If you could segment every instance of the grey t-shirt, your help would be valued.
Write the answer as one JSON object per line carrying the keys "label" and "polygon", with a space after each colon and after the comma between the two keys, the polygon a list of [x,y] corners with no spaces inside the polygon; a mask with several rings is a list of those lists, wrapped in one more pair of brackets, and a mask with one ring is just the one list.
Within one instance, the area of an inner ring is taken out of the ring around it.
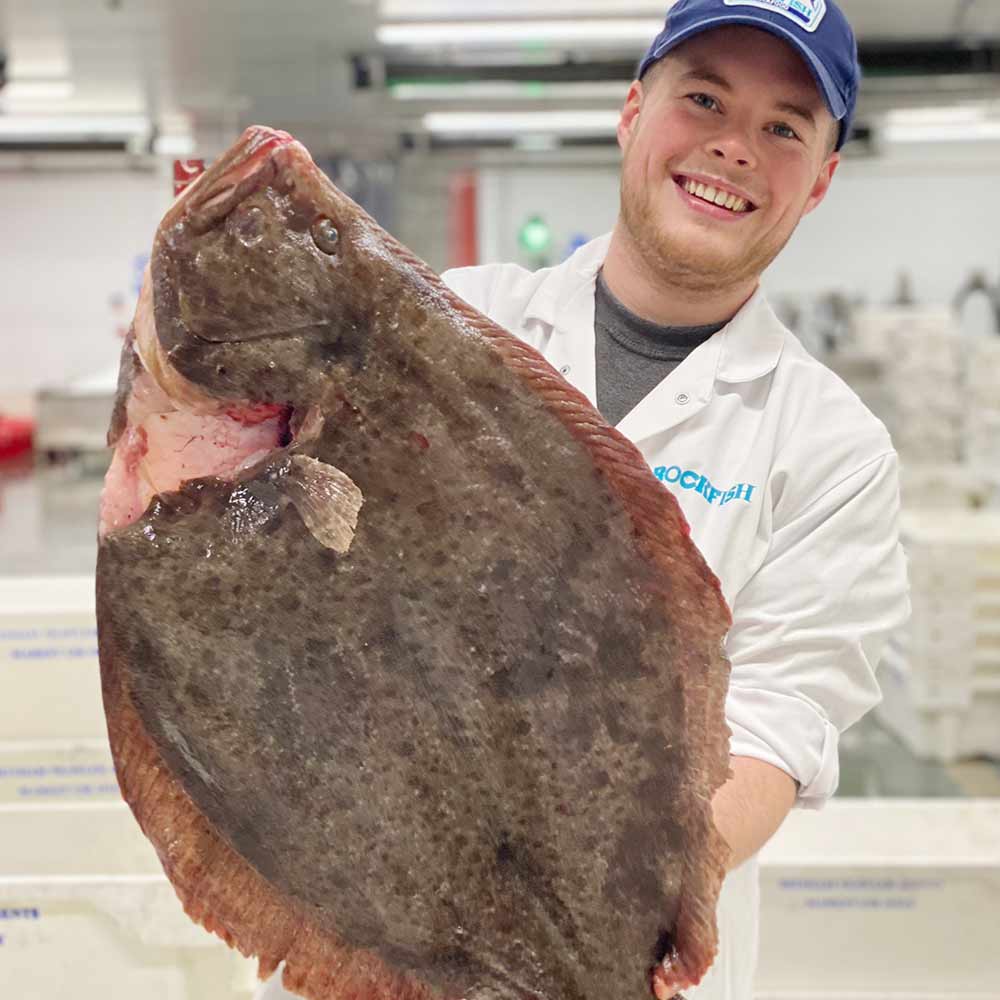
{"label": "grey t-shirt", "polygon": [[596,287],[595,302],[596,388],[598,409],[607,422],[615,426],[643,398],[696,348],[721,329],[726,322],[705,326],[687,327],[661,326],[643,319],[630,311],[612,295],[599,271]]}

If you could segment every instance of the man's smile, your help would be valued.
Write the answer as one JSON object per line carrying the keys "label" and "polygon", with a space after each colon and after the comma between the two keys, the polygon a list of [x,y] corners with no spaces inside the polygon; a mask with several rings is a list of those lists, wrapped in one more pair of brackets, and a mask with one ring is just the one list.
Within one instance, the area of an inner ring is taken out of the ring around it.
{"label": "man's smile", "polygon": [[736,218],[747,215],[755,211],[757,207],[747,193],[737,189],[717,179],[697,175],[677,174],[672,177],[692,207],[705,208],[714,216],[724,218]]}

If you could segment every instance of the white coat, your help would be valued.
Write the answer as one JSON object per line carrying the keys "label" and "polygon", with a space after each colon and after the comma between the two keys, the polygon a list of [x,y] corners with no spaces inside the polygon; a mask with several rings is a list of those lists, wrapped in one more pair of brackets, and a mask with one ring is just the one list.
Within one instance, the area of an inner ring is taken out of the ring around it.
{"label": "white coat", "polygon": [[[844,383],[811,356],[779,321],[759,289],[726,326],[694,351],[623,418],[616,428],[638,446],[656,475],[676,494],[700,551],[721,581],[734,621],[725,646],[733,669],[726,706],[732,754],[762,759],[785,770],[798,782],[798,805],[819,808],[838,786],[838,735],[876,704],[880,696],[874,671],[889,633],[910,614],[905,561],[898,539],[898,461],[887,432]],[[595,282],[611,239],[606,235],[582,247],[562,265],[532,273],[510,263],[446,271],[442,279],[466,301],[536,349],[594,404],[596,395],[594,313]],[[757,947],[758,895],[756,858],[728,876],[719,905],[720,955],[700,987],[686,993],[688,1000],[751,1000]]]}

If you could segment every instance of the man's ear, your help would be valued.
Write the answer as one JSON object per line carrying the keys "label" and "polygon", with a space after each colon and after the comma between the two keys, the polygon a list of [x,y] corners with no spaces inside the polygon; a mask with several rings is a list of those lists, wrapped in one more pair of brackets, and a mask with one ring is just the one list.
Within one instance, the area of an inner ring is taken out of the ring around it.
{"label": "man's ear", "polygon": [[832,181],[835,172],[841,161],[841,155],[838,151],[830,155],[822,167],[810,194],[803,212],[803,216],[813,211],[824,199]]}
{"label": "man's ear", "polygon": [[617,130],[617,137],[620,148],[624,150],[635,127],[644,95],[642,81],[634,80],[629,89],[621,112]]}

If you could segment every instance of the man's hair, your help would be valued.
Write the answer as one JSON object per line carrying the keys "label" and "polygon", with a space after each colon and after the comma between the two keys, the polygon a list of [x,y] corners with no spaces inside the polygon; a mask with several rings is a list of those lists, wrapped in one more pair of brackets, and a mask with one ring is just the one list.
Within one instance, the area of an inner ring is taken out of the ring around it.
{"label": "man's hair", "polygon": [[[662,74],[664,66],[671,53],[667,53],[648,68],[641,81],[645,89],[650,88]],[[840,135],[840,122],[833,119],[833,125],[827,146],[825,155],[826,159],[836,151]]]}

